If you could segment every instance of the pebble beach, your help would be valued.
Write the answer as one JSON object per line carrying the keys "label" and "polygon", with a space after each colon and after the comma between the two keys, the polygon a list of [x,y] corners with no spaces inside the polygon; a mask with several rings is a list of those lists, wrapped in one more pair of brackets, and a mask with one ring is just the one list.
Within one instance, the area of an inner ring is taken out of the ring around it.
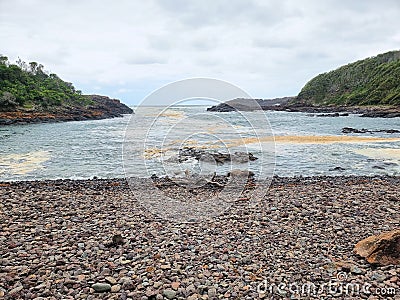
{"label": "pebble beach", "polygon": [[[250,206],[246,198],[235,202],[222,214],[208,221],[188,223],[173,222],[150,212],[137,201],[140,194],[131,189],[124,179],[67,180],[6,182],[0,183],[0,298],[9,299],[239,299],[382,299],[389,297],[400,300],[400,265],[372,266],[353,252],[354,244],[371,235],[400,228],[400,177],[391,176],[355,177],[274,177],[264,199],[255,206]],[[214,192],[213,187],[205,186],[189,192],[186,201],[197,200]],[[179,188],[169,185],[164,188],[170,193],[179,193]],[[344,286],[361,287],[358,292]],[[312,285],[311,291],[301,287]]]}

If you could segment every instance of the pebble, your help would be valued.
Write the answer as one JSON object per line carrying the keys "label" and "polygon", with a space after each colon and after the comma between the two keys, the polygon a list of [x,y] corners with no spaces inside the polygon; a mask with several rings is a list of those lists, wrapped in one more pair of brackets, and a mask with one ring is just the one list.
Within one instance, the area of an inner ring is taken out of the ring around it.
{"label": "pebble", "polygon": [[92,288],[97,292],[106,292],[111,291],[111,285],[106,283],[96,283],[92,285]]}
{"label": "pebble", "polygon": [[379,282],[383,282],[386,278],[387,277],[383,274],[376,272],[374,272],[370,278],[373,280],[375,280]]}
{"label": "pebble", "polygon": [[167,289],[163,291],[163,295],[168,299],[174,299],[176,295],[176,291],[175,291],[171,289]]}
{"label": "pebble", "polygon": [[112,293],[116,293],[120,291],[121,289],[121,285],[118,284],[116,285],[111,286],[111,291]]}
{"label": "pebble", "polygon": [[217,291],[215,287],[212,287],[208,289],[208,297],[212,299],[212,298],[216,297],[217,293]]}
{"label": "pebble", "polygon": [[177,290],[179,288],[180,284],[179,282],[172,282],[171,285],[172,289]]}
{"label": "pebble", "polygon": [[[388,176],[315,177],[274,178],[264,200],[253,207],[246,201],[235,202],[225,212],[214,219],[181,224],[162,219],[146,210],[146,206],[139,202],[142,191],[139,185],[133,192],[123,179],[69,180],[14,182],[0,188],[0,210],[4,212],[0,234],[0,251],[2,259],[0,296],[12,299],[23,295],[27,299],[149,299],[235,299],[280,298],[278,293],[258,293],[257,286],[265,280],[275,284],[296,282],[301,285],[306,282],[329,283],[341,272],[346,283],[368,283],[375,287],[393,287],[398,291],[400,287],[400,266],[390,265],[385,267],[373,266],[353,253],[354,243],[365,237],[398,228],[400,217],[400,202],[392,199],[400,199],[400,178]],[[190,191],[169,184],[159,187],[166,193],[177,195],[183,201],[198,201],[211,198],[220,187],[201,188]],[[123,236],[123,243],[109,243],[117,233]],[[107,286],[103,289],[113,294],[96,294],[98,284]],[[338,261],[349,261],[349,265],[338,267]],[[287,292],[281,296],[290,299],[294,296]],[[243,198],[248,197],[245,189]]]}
{"label": "pebble", "polygon": [[106,277],[105,278],[105,279],[109,284],[114,285],[118,282],[117,281],[115,278],[108,276]]}
{"label": "pebble", "polygon": [[19,286],[17,287],[16,287],[9,291],[9,295],[12,296],[13,296],[19,293],[23,288],[23,286]]}
{"label": "pebble", "polygon": [[354,274],[361,275],[365,274],[366,272],[365,270],[357,266],[351,266],[350,271],[350,272]]}

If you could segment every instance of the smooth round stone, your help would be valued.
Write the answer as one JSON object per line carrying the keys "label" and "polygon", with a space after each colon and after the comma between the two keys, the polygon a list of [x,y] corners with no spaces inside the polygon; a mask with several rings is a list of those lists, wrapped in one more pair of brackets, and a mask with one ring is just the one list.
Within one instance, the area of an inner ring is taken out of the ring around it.
{"label": "smooth round stone", "polygon": [[106,292],[111,291],[111,285],[106,283],[96,283],[92,285],[92,288],[97,292]]}
{"label": "smooth round stone", "polygon": [[163,291],[163,295],[167,298],[169,299],[173,299],[176,295],[176,292],[175,291],[170,289],[167,289]]}

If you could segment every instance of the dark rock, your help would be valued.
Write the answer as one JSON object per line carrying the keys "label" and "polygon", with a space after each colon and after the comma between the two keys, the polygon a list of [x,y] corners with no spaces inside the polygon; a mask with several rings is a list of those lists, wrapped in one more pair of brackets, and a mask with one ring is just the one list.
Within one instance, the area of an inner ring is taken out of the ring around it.
{"label": "dark rock", "polygon": [[376,165],[372,166],[373,169],[376,169],[385,170],[385,167]]}
{"label": "dark rock", "polygon": [[367,112],[361,115],[361,117],[379,118],[389,118],[400,117],[400,112],[386,111],[369,111],[371,112]]}
{"label": "dark rock", "polygon": [[247,177],[251,178],[255,176],[254,172],[245,170],[234,169],[227,173],[227,177]]}
{"label": "dark rock", "polygon": [[379,106],[374,107],[344,106],[336,105],[326,106],[321,106],[313,105],[307,102],[303,102],[296,97],[282,97],[284,98],[268,99],[234,99],[206,109],[207,111],[218,112],[245,111],[264,110],[294,112],[315,113],[319,113],[318,117],[334,117],[349,116],[349,114],[359,114],[363,117],[370,117],[375,118],[379,117],[384,118],[389,118],[400,117],[400,107],[387,108],[383,108]]}
{"label": "dark rock", "polygon": [[124,244],[124,240],[121,234],[117,234],[112,237],[112,242],[109,243],[105,245],[108,247],[117,247],[115,246],[123,245]]}
{"label": "dark rock", "polygon": [[239,163],[244,163],[257,160],[258,158],[251,153],[243,152],[236,152],[232,154],[232,155],[228,153],[212,152],[201,149],[192,148],[191,146],[187,148],[179,149],[178,155],[170,158],[166,161],[171,162],[180,163],[186,161],[190,158],[194,158],[197,160],[205,162],[215,162],[220,165],[225,163],[231,161]]}
{"label": "dark rock", "polygon": [[329,171],[345,171],[346,169],[339,166],[329,169]]}
{"label": "dark rock", "polygon": [[349,127],[345,127],[343,128],[342,129],[342,133],[365,133],[369,132],[369,130],[362,128],[361,130]]}
{"label": "dark rock", "polygon": [[282,110],[278,108],[284,106],[291,101],[295,97],[282,97],[284,98],[266,99],[249,99],[241,98],[230,100],[224,103],[214,106],[207,108],[207,111],[218,112],[244,111],[267,110]]}
{"label": "dark rock", "polygon": [[342,133],[389,133],[391,134],[396,133],[400,133],[400,130],[390,129],[373,130],[369,130],[364,128],[360,129],[357,129],[349,127],[345,127],[343,128],[342,129]]}
{"label": "dark rock", "polygon": [[92,285],[92,287],[95,291],[100,293],[103,292],[107,292],[111,291],[111,285],[106,283],[96,283]]}
{"label": "dark rock", "polygon": [[327,114],[319,114],[315,116],[319,117],[339,117],[340,115],[340,114],[336,112],[337,113]]}

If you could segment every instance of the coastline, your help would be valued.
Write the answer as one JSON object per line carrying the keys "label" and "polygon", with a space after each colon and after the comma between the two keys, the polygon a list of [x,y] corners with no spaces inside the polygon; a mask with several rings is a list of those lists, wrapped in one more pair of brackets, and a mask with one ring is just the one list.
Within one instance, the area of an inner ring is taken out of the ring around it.
{"label": "coastline", "polygon": [[[246,200],[236,202],[223,214],[209,221],[179,224],[151,214],[140,202],[140,180],[133,179],[138,188],[131,190],[124,179],[58,180],[2,182],[0,186],[2,229],[0,233],[0,250],[2,262],[0,293],[4,293],[4,299],[46,297],[58,297],[104,299],[212,299],[222,297],[226,299],[255,299],[277,297],[290,298],[290,290],[283,294],[274,289],[260,294],[260,286],[276,287],[280,284],[313,282],[318,287],[342,276],[343,284],[369,284],[372,295],[376,295],[378,288],[393,288],[400,294],[399,266],[372,266],[353,253],[354,244],[367,236],[400,227],[400,205],[399,176],[318,176],[314,177],[274,177],[263,201],[253,208]],[[218,189],[218,185],[192,191],[194,200]],[[97,282],[112,290],[107,292],[95,292],[93,286]],[[163,187],[170,193],[177,193],[176,186],[167,184]],[[119,233],[124,240],[114,243],[113,237]],[[323,290],[317,297],[330,296],[329,291]]]}
{"label": "coastline", "polygon": [[[242,99],[229,101],[207,108],[207,111],[214,112],[229,112],[237,110],[238,111],[254,111],[258,110],[273,111],[299,112],[311,114],[317,114],[317,116],[328,117],[337,117],[348,116],[348,114],[357,114],[362,117],[379,118],[389,118],[400,117],[400,106],[319,106],[307,105],[300,103],[289,103],[293,97],[285,97],[287,98],[269,99],[264,100],[258,99]],[[249,100],[248,104],[245,100]]]}
{"label": "coastline", "polygon": [[120,100],[98,95],[85,95],[94,103],[91,105],[86,107],[82,106],[70,107],[57,107],[44,111],[40,110],[36,111],[34,110],[0,111],[0,126],[4,125],[48,123],[74,121],[95,120],[106,119],[110,118],[121,117],[125,114],[132,114],[133,110],[124,104],[120,102]]}

